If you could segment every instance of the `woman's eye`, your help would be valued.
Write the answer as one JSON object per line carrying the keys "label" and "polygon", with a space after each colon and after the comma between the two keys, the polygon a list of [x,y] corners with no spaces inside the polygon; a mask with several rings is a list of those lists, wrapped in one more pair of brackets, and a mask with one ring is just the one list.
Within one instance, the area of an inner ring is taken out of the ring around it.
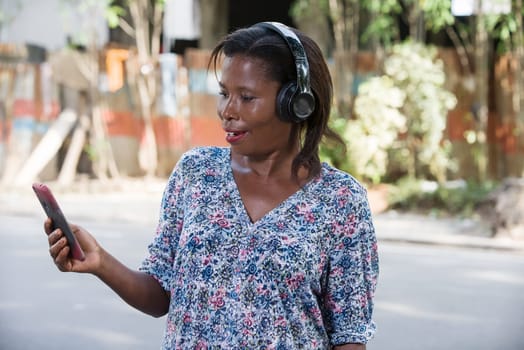
{"label": "woman's eye", "polygon": [[247,95],[241,95],[242,100],[248,102],[253,100],[254,98],[253,96]]}
{"label": "woman's eye", "polygon": [[224,91],[220,91],[219,94],[219,96],[223,97],[227,97],[228,96],[226,92]]}

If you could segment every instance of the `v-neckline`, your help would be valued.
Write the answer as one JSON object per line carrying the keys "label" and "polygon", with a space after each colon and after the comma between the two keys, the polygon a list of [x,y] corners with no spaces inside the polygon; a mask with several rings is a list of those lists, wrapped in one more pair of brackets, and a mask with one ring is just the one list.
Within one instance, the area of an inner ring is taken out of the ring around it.
{"label": "v-neckline", "polygon": [[228,155],[227,180],[231,185],[231,189],[233,197],[238,203],[237,207],[243,217],[243,221],[247,222],[251,226],[257,225],[263,221],[268,217],[274,214],[284,210],[286,205],[297,197],[303,195],[315,180],[315,177],[306,182],[304,185],[294,192],[268,211],[263,214],[258,220],[254,221],[252,219],[248,212],[234,176],[231,161],[232,163],[232,159],[231,150],[229,150]]}

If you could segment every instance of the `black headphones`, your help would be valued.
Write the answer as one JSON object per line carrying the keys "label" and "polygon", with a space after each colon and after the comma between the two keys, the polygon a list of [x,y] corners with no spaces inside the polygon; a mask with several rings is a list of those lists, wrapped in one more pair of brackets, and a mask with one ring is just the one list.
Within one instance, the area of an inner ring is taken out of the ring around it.
{"label": "black headphones", "polygon": [[261,22],[254,25],[255,26],[269,29],[279,34],[286,42],[294,58],[297,74],[297,81],[284,84],[277,95],[277,112],[279,117],[285,121],[298,123],[306,120],[315,111],[315,99],[310,87],[309,66],[305,50],[298,37],[290,28],[283,24],[278,22]]}

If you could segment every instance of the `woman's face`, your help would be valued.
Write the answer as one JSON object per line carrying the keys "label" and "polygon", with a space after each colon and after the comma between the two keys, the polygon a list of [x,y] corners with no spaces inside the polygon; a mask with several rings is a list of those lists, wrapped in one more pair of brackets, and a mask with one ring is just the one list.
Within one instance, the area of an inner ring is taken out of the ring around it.
{"label": "woman's face", "polygon": [[220,92],[217,109],[223,128],[226,133],[226,140],[231,146],[232,151],[241,155],[256,157],[266,157],[280,151],[289,149],[292,124],[281,121],[276,114],[276,97],[280,87],[280,83],[269,79],[265,68],[267,63],[259,59],[247,57],[243,55],[236,55],[231,57],[226,57],[223,63],[221,78],[219,82]]}

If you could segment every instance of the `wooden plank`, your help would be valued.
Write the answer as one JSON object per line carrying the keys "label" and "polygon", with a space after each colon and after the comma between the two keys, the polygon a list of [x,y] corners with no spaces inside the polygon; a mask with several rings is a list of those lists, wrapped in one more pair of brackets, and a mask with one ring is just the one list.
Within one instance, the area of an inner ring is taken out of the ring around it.
{"label": "wooden plank", "polygon": [[58,178],[58,183],[62,186],[67,186],[73,183],[77,171],[76,171],[87,136],[90,122],[87,115],[81,115],[79,124],[75,129],[69,145],[69,148],[61,168]]}
{"label": "wooden plank", "polygon": [[75,125],[78,118],[77,114],[73,110],[67,109],[62,112],[48,130],[22,167],[19,174],[15,177],[14,184],[16,186],[22,186],[29,185],[37,178],[39,174],[58,152],[65,139]]}

